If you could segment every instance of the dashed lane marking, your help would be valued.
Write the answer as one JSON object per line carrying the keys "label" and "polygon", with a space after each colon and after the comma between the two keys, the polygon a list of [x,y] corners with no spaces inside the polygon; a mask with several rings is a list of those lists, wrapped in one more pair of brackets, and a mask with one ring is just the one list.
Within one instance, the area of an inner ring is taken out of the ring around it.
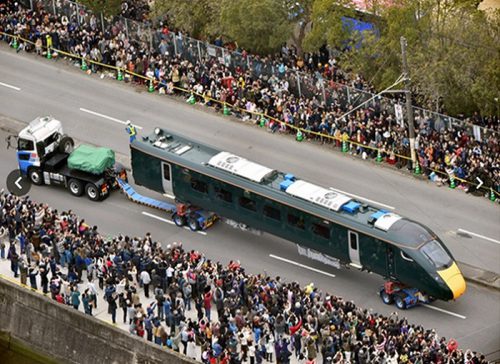
{"label": "dashed lane marking", "polygon": [[[84,108],[80,108],[79,110],[86,113],[96,116],[125,125],[126,125],[126,121],[121,120],[107,115],[103,114],[90,110]],[[142,130],[144,128],[132,122],[133,125],[138,129]]]}
{"label": "dashed lane marking", "polygon": [[144,215],[158,220],[172,225],[174,225],[176,224],[172,221],[158,216],[144,211],[142,211],[143,216]]}
{"label": "dashed lane marking", "polygon": [[21,88],[11,85],[6,83],[0,82],[0,85],[5,87],[8,88],[18,91],[21,91]]}
{"label": "dashed lane marking", "polygon": [[322,271],[318,269],[311,267],[305,265],[288,259],[271,254],[269,254],[269,257],[300,267],[318,273],[334,278],[335,278],[335,275],[327,272]]}
{"label": "dashed lane marking", "polygon": [[[174,225],[176,224],[172,221],[161,217],[147,212],[145,211],[140,212],[144,215],[172,225]],[[198,234],[206,236],[208,234],[204,231],[196,231]],[[189,230],[190,230],[190,228],[186,226],[184,226],[184,229]]]}
{"label": "dashed lane marking", "polygon": [[[466,318],[467,317],[457,313],[456,313],[428,304],[422,303],[420,306],[437,311],[465,320]],[[375,293],[376,296],[379,297],[379,293]]]}
{"label": "dashed lane marking", "polygon": [[459,228],[457,231],[458,233],[470,235],[486,240],[497,244],[500,244],[500,241],[495,239],[491,238],[472,232],[462,229]]}
{"label": "dashed lane marking", "polygon": [[466,316],[443,309],[438,307],[427,304],[423,304],[422,306],[427,308],[430,309],[444,313],[464,320],[466,319]]}

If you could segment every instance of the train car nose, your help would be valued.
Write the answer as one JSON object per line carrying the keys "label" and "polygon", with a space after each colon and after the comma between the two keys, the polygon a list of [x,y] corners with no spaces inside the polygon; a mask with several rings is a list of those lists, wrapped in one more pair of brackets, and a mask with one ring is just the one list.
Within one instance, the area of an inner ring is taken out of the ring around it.
{"label": "train car nose", "polygon": [[459,269],[455,262],[449,267],[449,268],[437,271],[437,272],[449,288],[453,294],[453,299],[457,299],[459,297],[465,292],[466,288],[466,284],[462,274]]}

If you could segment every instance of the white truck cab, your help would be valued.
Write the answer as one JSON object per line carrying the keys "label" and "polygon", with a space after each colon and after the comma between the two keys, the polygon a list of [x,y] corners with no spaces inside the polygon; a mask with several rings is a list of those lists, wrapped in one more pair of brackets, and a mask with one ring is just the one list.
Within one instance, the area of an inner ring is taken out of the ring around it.
{"label": "white truck cab", "polygon": [[31,171],[40,167],[42,162],[49,157],[56,151],[63,153],[69,153],[73,150],[74,144],[73,140],[64,134],[61,122],[50,116],[39,117],[34,120],[26,127],[20,131],[17,137],[17,153],[19,168],[21,172],[31,178],[36,176],[31,176]]}

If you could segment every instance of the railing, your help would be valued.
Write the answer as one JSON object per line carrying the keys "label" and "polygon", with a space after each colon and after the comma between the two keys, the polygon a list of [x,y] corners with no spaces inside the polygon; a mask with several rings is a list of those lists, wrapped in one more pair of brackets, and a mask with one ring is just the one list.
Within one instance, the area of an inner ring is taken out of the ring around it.
{"label": "railing", "polygon": [[[69,21],[87,24],[96,29],[100,28],[114,32],[123,31],[132,39],[143,44],[148,49],[160,49],[166,58],[178,56],[191,61],[205,60],[216,57],[229,67],[239,67],[250,70],[255,75],[274,75],[275,70],[272,64],[256,57],[247,56],[243,57],[239,52],[231,52],[224,48],[219,47],[174,33],[162,34],[160,30],[155,30],[147,24],[141,23],[118,16],[111,18],[107,18],[102,15],[96,16],[85,10],[81,5],[69,0],[39,0],[34,4],[35,0],[24,0],[23,4],[29,2],[31,6],[41,6],[51,12],[66,16]],[[335,100],[342,103],[358,105],[373,97],[371,93],[344,85],[331,83],[328,87],[324,87],[324,82],[309,74],[296,72],[287,72],[281,77],[287,77],[290,81],[290,88],[300,95],[307,95],[321,97],[325,100]],[[285,130],[296,133],[303,133],[324,141],[329,141],[338,145],[342,144],[342,150],[361,150],[377,154],[377,159],[381,150],[375,146],[361,144],[349,139],[349,135],[345,133],[341,135],[329,135],[303,128],[258,112],[251,112],[235,107],[220,100],[215,100],[210,98],[179,87],[174,87],[179,91],[198,96],[198,100],[209,101],[224,108],[230,109],[241,115],[252,115],[257,119],[265,120],[264,125],[271,123],[280,126],[280,130]],[[467,129],[472,136],[472,128],[480,129],[482,137],[498,132],[464,123],[460,120],[415,107],[417,119],[421,117],[441,119],[445,128],[458,128]],[[82,60],[84,57],[89,64],[128,74],[136,79],[142,79],[158,85],[156,80],[113,66],[100,63],[88,58],[88,54],[84,56],[73,54],[68,50],[58,50],[52,49],[63,55]],[[381,109],[394,110],[394,100],[383,98],[377,98],[371,101],[372,104],[386,100],[380,104]],[[410,160],[409,156],[397,154],[397,149],[389,153],[402,160]],[[445,172],[427,167],[426,169],[448,177]],[[478,184],[455,177],[455,179],[471,185]],[[12,34],[3,33],[6,37],[15,38]],[[31,43],[27,38],[22,40]],[[494,190],[495,194],[500,196],[498,192]]]}
{"label": "railing", "polygon": [[[245,71],[250,70],[255,77],[268,77],[275,76],[288,81],[291,90],[296,96],[310,98],[315,97],[328,107],[335,102],[345,110],[350,106],[355,107],[375,96],[372,93],[343,84],[330,82],[317,73],[312,74],[295,70],[288,70],[282,74],[278,70],[278,65],[266,58],[250,55],[244,55],[237,51],[233,51],[191,38],[178,33],[161,34],[161,29],[152,27],[151,23],[136,21],[119,16],[108,18],[102,14],[94,15],[84,7],[73,1],[67,0],[22,0],[23,5],[32,9],[36,6],[42,6],[45,10],[54,14],[64,15],[70,20],[75,19],[80,24],[90,24],[103,31],[111,29],[116,32],[122,29],[129,39],[139,43],[145,48],[151,50],[158,50],[163,39],[167,44],[168,54],[163,55],[173,57],[178,56],[193,63],[200,62],[215,57],[227,67],[233,71],[238,68]],[[466,130],[472,135],[474,126],[469,122],[429,110],[414,106],[415,115],[444,124],[445,129],[451,130],[456,127]],[[394,106],[397,101],[393,99],[381,96],[367,105],[377,105],[395,118],[395,111]],[[480,135],[490,135],[499,131],[476,126],[480,131]]]}

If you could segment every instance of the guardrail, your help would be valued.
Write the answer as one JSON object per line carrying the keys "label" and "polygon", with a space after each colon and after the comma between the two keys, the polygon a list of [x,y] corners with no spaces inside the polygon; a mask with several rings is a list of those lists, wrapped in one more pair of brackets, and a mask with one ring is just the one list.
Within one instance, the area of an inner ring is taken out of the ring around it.
{"label": "guardrail", "polygon": [[[342,146],[342,152],[352,151],[353,147],[365,150],[371,150],[379,156],[380,156],[383,149],[359,143],[349,139],[349,135],[345,132],[340,136],[331,135],[309,130],[272,117],[264,113],[251,111],[237,107],[227,102],[215,99],[205,94],[201,94],[188,89],[176,86],[171,86],[172,89],[186,94],[190,97],[197,97],[206,103],[210,102],[218,105],[224,110],[224,114],[227,114],[226,110],[232,110],[242,114],[248,114],[256,117],[256,121],[262,126],[268,126],[272,122],[277,124],[283,129],[288,130],[296,134],[298,140],[299,135],[314,136],[334,142],[339,142]],[[93,64],[116,72],[116,78],[120,80],[119,75],[129,75],[145,81],[149,91],[155,90],[156,86],[160,85],[164,87],[168,86],[153,77],[149,77],[129,71],[128,69],[106,64],[75,54],[51,47],[45,47],[44,51],[48,54],[55,52],[89,65]],[[479,186],[479,189],[489,192],[495,196],[495,199],[500,197],[500,193],[489,187],[481,186],[477,183],[453,176],[454,180],[473,186]],[[18,35],[8,33],[0,31],[0,34],[13,40],[25,42],[34,46],[35,43]],[[445,172],[428,167],[424,167],[429,171],[433,172],[444,177],[445,179],[449,179],[449,174]],[[411,157],[389,151],[390,155],[403,160],[410,161]],[[382,162],[378,157],[378,162]]]}

